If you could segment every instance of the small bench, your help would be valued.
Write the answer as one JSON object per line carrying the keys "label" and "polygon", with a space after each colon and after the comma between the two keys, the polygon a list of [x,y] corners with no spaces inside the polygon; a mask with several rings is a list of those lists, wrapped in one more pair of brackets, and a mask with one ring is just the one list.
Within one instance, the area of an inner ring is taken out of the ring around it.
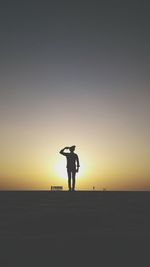
{"label": "small bench", "polygon": [[51,191],[62,191],[63,190],[63,186],[51,186]]}

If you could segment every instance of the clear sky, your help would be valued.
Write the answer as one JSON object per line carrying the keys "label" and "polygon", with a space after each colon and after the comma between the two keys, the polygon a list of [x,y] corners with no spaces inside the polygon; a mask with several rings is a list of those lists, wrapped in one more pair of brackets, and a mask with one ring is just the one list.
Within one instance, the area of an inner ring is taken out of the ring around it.
{"label": "clear sky", "polygon": [[77,189],[91,189],[94,185],[97,189],[120,190],[150,190],[150,78],[149,74],[150,66],[150,36],[149,32],[150,22],[150,4],[146,1],[70,1],[11,1],[1,2],[0,17],[0,67],[1,71],[0,90],[0,189],[49,189],[51,185],[67,185],[65,158],[59,154],[59,150],[65,146],[76,145],[81,164],[81,171],[77,177]]}

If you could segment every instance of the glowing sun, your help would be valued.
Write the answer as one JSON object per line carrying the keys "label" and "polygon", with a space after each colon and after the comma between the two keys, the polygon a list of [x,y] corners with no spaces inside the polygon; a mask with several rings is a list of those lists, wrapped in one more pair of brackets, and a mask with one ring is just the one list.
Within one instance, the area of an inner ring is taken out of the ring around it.
{"label": "glowing sun", "polygon": [[63,159],[58,160],[54,165],[54,172],[60,177],[58,178],[66,179],[67,175],[66,163],[65,159],[61,158]]}

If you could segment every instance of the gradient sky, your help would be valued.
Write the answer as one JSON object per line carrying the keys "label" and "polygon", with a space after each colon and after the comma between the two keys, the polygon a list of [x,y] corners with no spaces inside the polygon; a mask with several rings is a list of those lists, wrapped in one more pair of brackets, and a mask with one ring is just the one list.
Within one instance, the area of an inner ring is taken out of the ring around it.
{"label": "gradient sky", "polygon": [[1,71],[0,86],[0,175],[0,189],[49,189],[51,185],[67,185],[67,179],[65,173],[65,159],[58,153],[61,148],[75,144],[81,161],[81,172],[77,178],[77,189],[90,189],[95,185],[97,189],[120,190],[150,190],[150,77],[149,73],[150,67],[150,36],[149,32],[150,22],[150,4],[146,1],[105,1],[45,1],[1,1],[0,18],[0,67]]}

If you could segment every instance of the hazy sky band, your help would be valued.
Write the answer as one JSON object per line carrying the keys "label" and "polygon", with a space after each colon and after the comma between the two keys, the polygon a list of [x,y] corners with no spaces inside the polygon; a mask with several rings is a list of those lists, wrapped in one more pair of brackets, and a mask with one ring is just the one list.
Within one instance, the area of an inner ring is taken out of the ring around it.
{"label": "hazy sky band", "polygon": [[150,148],[149,142],[150,126],[149,120],[150,110],[149,102],[150,96],[149,87],[150,83],[149,74],[150,64],[149,49],[150,45],[149,26],[150,22],[149,15],[149,4],[145,4],[141,1],[104,1],[74,2],[60,1],[48,3],[41,1],[7,1],[7,3],[3,1],[1,9],[1,30],[0,43],[1,59],[0,63],[1,71],[0,92],[1,150],[0,159],[2,168],[0,172],[1,186],[22,188],[46,188],[53,183],[66,182],[57,180],[57,175],[52,172],[52,163],[59,158],[58,152],[61,146],[76,144],[81,155],[81,160],[85,161],[86,172],[79,181],[79,187],[91,187],[94,183],[101,188],[107,186],[111,188],[149,188],[150,164],[149,160]]}

